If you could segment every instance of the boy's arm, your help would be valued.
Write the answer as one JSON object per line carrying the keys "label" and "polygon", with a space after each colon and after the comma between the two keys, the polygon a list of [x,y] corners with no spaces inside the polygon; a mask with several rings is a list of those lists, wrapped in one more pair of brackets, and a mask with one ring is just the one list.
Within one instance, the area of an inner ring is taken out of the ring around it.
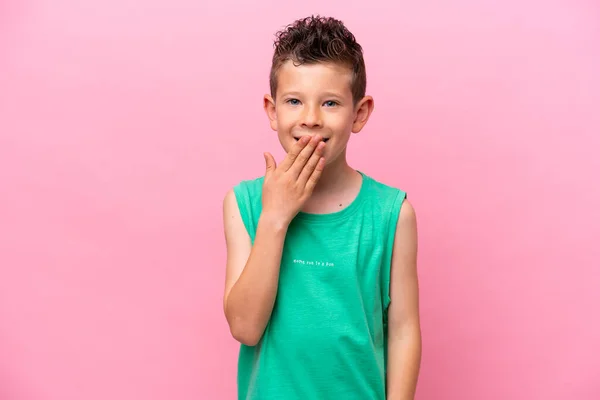
{"label": "boy's arm", "polygon": [[413,400],[415,395],[421,360],[421,335],[419,309],[419,295],[417,271],[417,227],[415,211],[411,204],[405,199],[401,209],[397,226],[392,258],[390,290],[391,301],[388,312],[388,358],[387,381],[387,398],[391,400]]}
{"label": "boy's arm", "polygon": [[292,148],[279,167],[270,153],[265,153],[266,170],[262,190],[262,210],[258,221],[254,245],[251,245],[251,241],[241,217],[234,191],[230,189],[223,202],[223,219],[227,251],[226,276],[224,299],[224,312],[233,337],[241,343],[251,346],[256,345],[261,339],[272,312],[278,288],[280,265],[284,243],[289,224],[311,195],[323,171],[324,163],[322,156],[325,144],[319,134],[312,138],[303,136]]}
{"label": "boy's arm", "polygon": [[255,242],[252,247],[250,238],[243,223],[233,190],[230,190],[225,197],[223,207],[223,215],[227,254],[225,291],[224,298],[224,311],[233,337],[240,342],[249,346],[255,346],[260,339],[271,315],[277,291],[281,257],[287,226],[270,219],[266,216],[261,216],[258,223]]}

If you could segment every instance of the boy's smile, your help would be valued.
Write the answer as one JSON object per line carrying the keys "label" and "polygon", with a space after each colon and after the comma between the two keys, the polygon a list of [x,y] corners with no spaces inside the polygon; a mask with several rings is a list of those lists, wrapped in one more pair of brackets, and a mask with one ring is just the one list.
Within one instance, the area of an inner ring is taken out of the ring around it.
{"label": "boy's smile", "polygon": [[[324,143],[325,142],[326,142],[330,139],[328,138],[324,138],[322,139]],[[297,141],[302,137],[295,137],[295,140]]]}
{"label": "boy's smile", "polygon": [[303,136],[321,135],[327,144],[323,154],[328,165],[341,156],[345,158],[345,152],[348,141],[352,132],[358,132],[366,122],[371,110],[367,107],[361,107],[367,98],[354,104],[351,87],[352,81],[352,70],[343,64],[324,62],[296,65],[288,59],[277,72],[278,85],[275,100],[270,96],[265,96],[265,109],[270,120],[271,128],[278,132],[279,140],[286,152]]}

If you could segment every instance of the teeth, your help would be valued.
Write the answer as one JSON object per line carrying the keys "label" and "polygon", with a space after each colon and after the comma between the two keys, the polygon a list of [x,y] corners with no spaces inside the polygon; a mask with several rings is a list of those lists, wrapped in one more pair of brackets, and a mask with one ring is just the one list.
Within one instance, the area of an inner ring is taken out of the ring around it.
{"label": "teeth", "polygon": [[[329,138],[326,138],[322,139],[324,142],[326,142],[330,139]],[[293,138],[297,141],[301,138]]]}

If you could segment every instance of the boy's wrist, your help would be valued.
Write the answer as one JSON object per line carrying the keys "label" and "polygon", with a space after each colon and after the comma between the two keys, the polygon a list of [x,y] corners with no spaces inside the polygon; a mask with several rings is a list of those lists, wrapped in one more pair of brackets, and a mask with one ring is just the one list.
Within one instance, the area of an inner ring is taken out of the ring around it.
{"label": "boy's wrist", "polygon": [[284,233],[287,231],[290,221],[287,220],[276,214],[268,213],[263,212],[259,218],[258,225],[262,226],[275,233]]}

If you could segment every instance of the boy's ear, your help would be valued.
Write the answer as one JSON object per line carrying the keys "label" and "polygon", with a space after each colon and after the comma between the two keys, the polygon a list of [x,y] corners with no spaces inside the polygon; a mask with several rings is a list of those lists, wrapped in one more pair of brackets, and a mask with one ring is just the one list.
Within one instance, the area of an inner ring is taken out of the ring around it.
{"label": "boy's ear", "polygon": [[264,104],[264,109],[270,122],[271,129],[275,131],[277,131],[277,123],[275,103],[274,99],[269,95],[267,95],[269,94],[265,95],[263,100]]}
{"label": "boy's ear", "polygon": [[355,107],[355,116],[352,128],[352,133],[359,133],[363,128],[366,124],[374,108],[374,99],[370,96],[366,96],[359,101]]}

